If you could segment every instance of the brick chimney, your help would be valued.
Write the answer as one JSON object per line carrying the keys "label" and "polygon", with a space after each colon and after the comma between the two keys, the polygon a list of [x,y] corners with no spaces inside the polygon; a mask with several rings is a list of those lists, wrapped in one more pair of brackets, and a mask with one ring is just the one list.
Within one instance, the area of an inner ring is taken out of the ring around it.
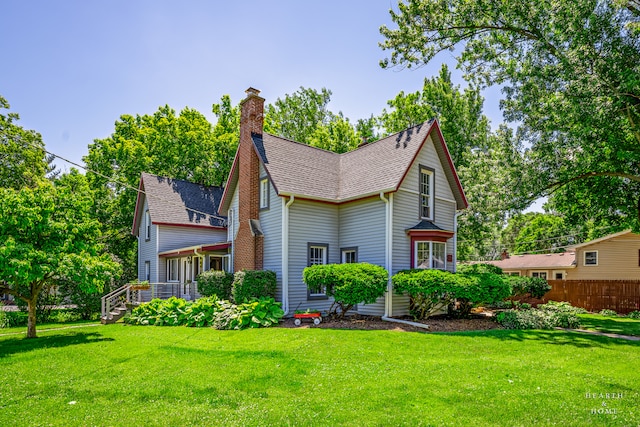
{"label": "brick chimney", "polygon": [[264,119],[264,99],[259,96],[260,91],[250,87],[246,92],[247,96],[241,103],[240,136],[238,151],[238,159],[239,177],[238,181],[239,201],[239,210],[238,214],[239,226],[234,246],[234,271],[244,270],[261,270],[263,266],[263,236],[254,235],[251,225],[251,220],[259,220],[259,160],[253,142],[253,136],[262,136]]}
{"label": "brick chimney", "polygon": [[509,259],[510,258],[508,253],[506,249],[505,248],[501,254],[501,260]]}

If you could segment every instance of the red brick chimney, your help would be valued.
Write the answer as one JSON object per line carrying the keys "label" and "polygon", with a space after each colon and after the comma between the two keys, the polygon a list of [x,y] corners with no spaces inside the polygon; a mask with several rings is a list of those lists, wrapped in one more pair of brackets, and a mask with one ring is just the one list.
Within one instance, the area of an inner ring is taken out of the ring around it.
{"label": "red brick chimney", "polygon": [[238,151],[238,159],[239,177],[238,181],[239,201],[239,210],[238,214],[239,226],[234,246],[234,271],[245,270],[261,270],[263,266],[263,237],[254,235],[251,228],[250,220],[259,220],[259,160],[253,142],[253,136],[262,136],[264,119],[264,99],[259,96],[260,91],[250,87],[246,92],[247,96],[241,103],[240,136]]}
{"label": "red brick chimney", "polygon": [[505,248],[501,254],[501,260],[509,259],[510,258],[508,253],[506,249]]}

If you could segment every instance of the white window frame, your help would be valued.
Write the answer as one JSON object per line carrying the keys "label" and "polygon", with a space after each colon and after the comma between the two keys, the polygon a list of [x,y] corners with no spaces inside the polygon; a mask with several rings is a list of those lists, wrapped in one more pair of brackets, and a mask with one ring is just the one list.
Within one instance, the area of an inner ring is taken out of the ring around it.
{"label": "white window frame", "polygon": [[[598,266],[599,262],[599,255],[598,250],[593,250],[591,251],[584,251],[583,256],[583,265],[586,267]],[[587,263],[587,254],[595,254],[595,263]]]}
{"label": "white window frame", "polygon": [[260,190],[259,199],[259,209],[269,209],[269,181],[267,177],[260,179],[260,183],[259,192]]}
{"label": "white window frame", "polygon": [[[318,265],[324,265],[328,263],[328,255],[329,245],[321,243],[308,243],[307,248],[307,266]],[[327,299],[326,290],[324,287],[315,291],[308,289],[308,300],[319,299]],[[312,256],[312,250],[316,251],[321,249],[321,256]]]}
{"label": "white window frame", "polygon": [[[425,166],[420,165],[419,170],[419,178],[418,185],[420,218],[424,219],[433,220],[434,218],[434,195],[435,191],[434,186],[434,170]],[[423,176],[426,176],[427,180],[426,184],[427,188],[426,187],[427,193],[423,192]],[[425,206],[428,210],[428,215],[424,216],[424,210]],[[424,204],[426,199],[427,205]]]}
{"label": "white window frame", "polygon": [[[180,258],[167,258],[167,282],[180,282]],[[176,272],[175,273],[175,278],[172,278],[172,273]]]}
{"label": "white window frame", "polygon": [[231,209],[228,211],[227,222],[227,241],[230,242],[234,240],[234,211],[235,210]]}
{"label": "white window frame", "polygon": [[144,219],[145,217],[144,226],[144,230],[145,240],[148,241],[151,239],[151,225],[150,214],[149,209],[145,210]]}
{"label": "white window frame", "polygon": [[[424,241],[415,241],[414,252],[414,264],[413,264],[415,268],[432,269],[447,270],[447,247],[446,242]],[[442,267],[434,267],[434,245],[442,245],[443,254]],[[427,266],[421,266],[419,255],[425,249],[420,249],[421,244],[428,244],[428,254]]]}
{"label": "white window frame", "polygon": [[[548,280],[548,271],[542,270],[534,270],[536,271],[531,271],[530,276],[533,277],[537,277],[542,278],[546,280]],[[541,276],[544,275],[544,277]]]}
{"label": "white window frame", "polygon": [[[562,270],[554,270],[552,273],[553,280],[565,280],[566,275],[566,271]],[[557,274],[561,274],[562,276],[562,278],[561,279],[557,279],[556,276]]]}
{"label": "white window frame", "polygon": [[150,281],[151,265],[151,263],[148,259],[146,262],[145,260],[145,265],[144,280],[149,281]]}
{"label": "white window frame", "polygon": [[503,273],[508,276],[517,276],[517,277],[521,276],[521,272],[519,271],[510,271]]}
{"label": "white window frame", "polygon": [[[358,248],[356,247],[349,247],[347,248],[342,248],[341,251],[341,262],[344,263],[357,263],[358,261]],[[347,261],[348,254],[353,254],[353,258],[351,261]]]}

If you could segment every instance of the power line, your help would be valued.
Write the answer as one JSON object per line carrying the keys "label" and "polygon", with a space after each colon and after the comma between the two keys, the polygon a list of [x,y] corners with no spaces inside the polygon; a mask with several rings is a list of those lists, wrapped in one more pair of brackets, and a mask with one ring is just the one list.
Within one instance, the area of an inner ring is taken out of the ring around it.
{"label": "power line", "polygon": [[[86,171],[94,174],[105,179],[111,183],[120,185],[126,189],[129,189],[135,191],[140,194],[144,194],[146,197],[150,197],[145,191],[122,182],[118,181],[113,178],[88,168],[85,166],[77,163],[47,150],[41,147],[37,147],[42,149],[46,153],[60,159],[70,164],[78,167]],[[171,205],[178,206],[194,213],[207,216],[222,221],[226,221],[226,218],[201,211],[178,204],[171,200],[154,195],[152,197],[156,199],[167,203]]]}

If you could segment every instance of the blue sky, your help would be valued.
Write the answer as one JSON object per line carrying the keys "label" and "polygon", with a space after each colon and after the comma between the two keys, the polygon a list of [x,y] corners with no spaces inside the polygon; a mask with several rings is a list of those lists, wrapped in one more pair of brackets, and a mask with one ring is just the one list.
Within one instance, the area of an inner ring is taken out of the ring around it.
{"label": "blue sky", "polygon": [[[123,114],[152,114],[161,105],[168,104],[177,111],[187,106],[198,110],[214,121],[210,106],[228,93],[235,104],[244,97],[244,90],[250,86],[260,89],[268,104],[302,86],[317,89],[325,87],[333,92],[330,110],[341,111],[353,121],[379,113],[397,93],[420,90],[424,78],[436,75],[443,60],[455,68],[453,54],[441,54],[439,61],[416,70],[382,70],[377,63],[387,55],[377,45],[382,39],[378,29],[382,24],[393,25],[388,11],[396,2],[388,0],[258,1],[137,1],[45,1],[3,0],[0,16],[0,38],[1,42],[0,93],[11,103],[11,111],[19,113],[21,126],[40,132],[48,150],[77,162],[87,153],[87,147],[95,138],[105,138],[113,132],[115,121]],[[499,90],[485,91],[485,111],[494,127],[503,120],[498,108]],[[70,166],[56,159],[57,167],[67,170]],[[464,86],[460,73],[454,70],[454,78]]]}

